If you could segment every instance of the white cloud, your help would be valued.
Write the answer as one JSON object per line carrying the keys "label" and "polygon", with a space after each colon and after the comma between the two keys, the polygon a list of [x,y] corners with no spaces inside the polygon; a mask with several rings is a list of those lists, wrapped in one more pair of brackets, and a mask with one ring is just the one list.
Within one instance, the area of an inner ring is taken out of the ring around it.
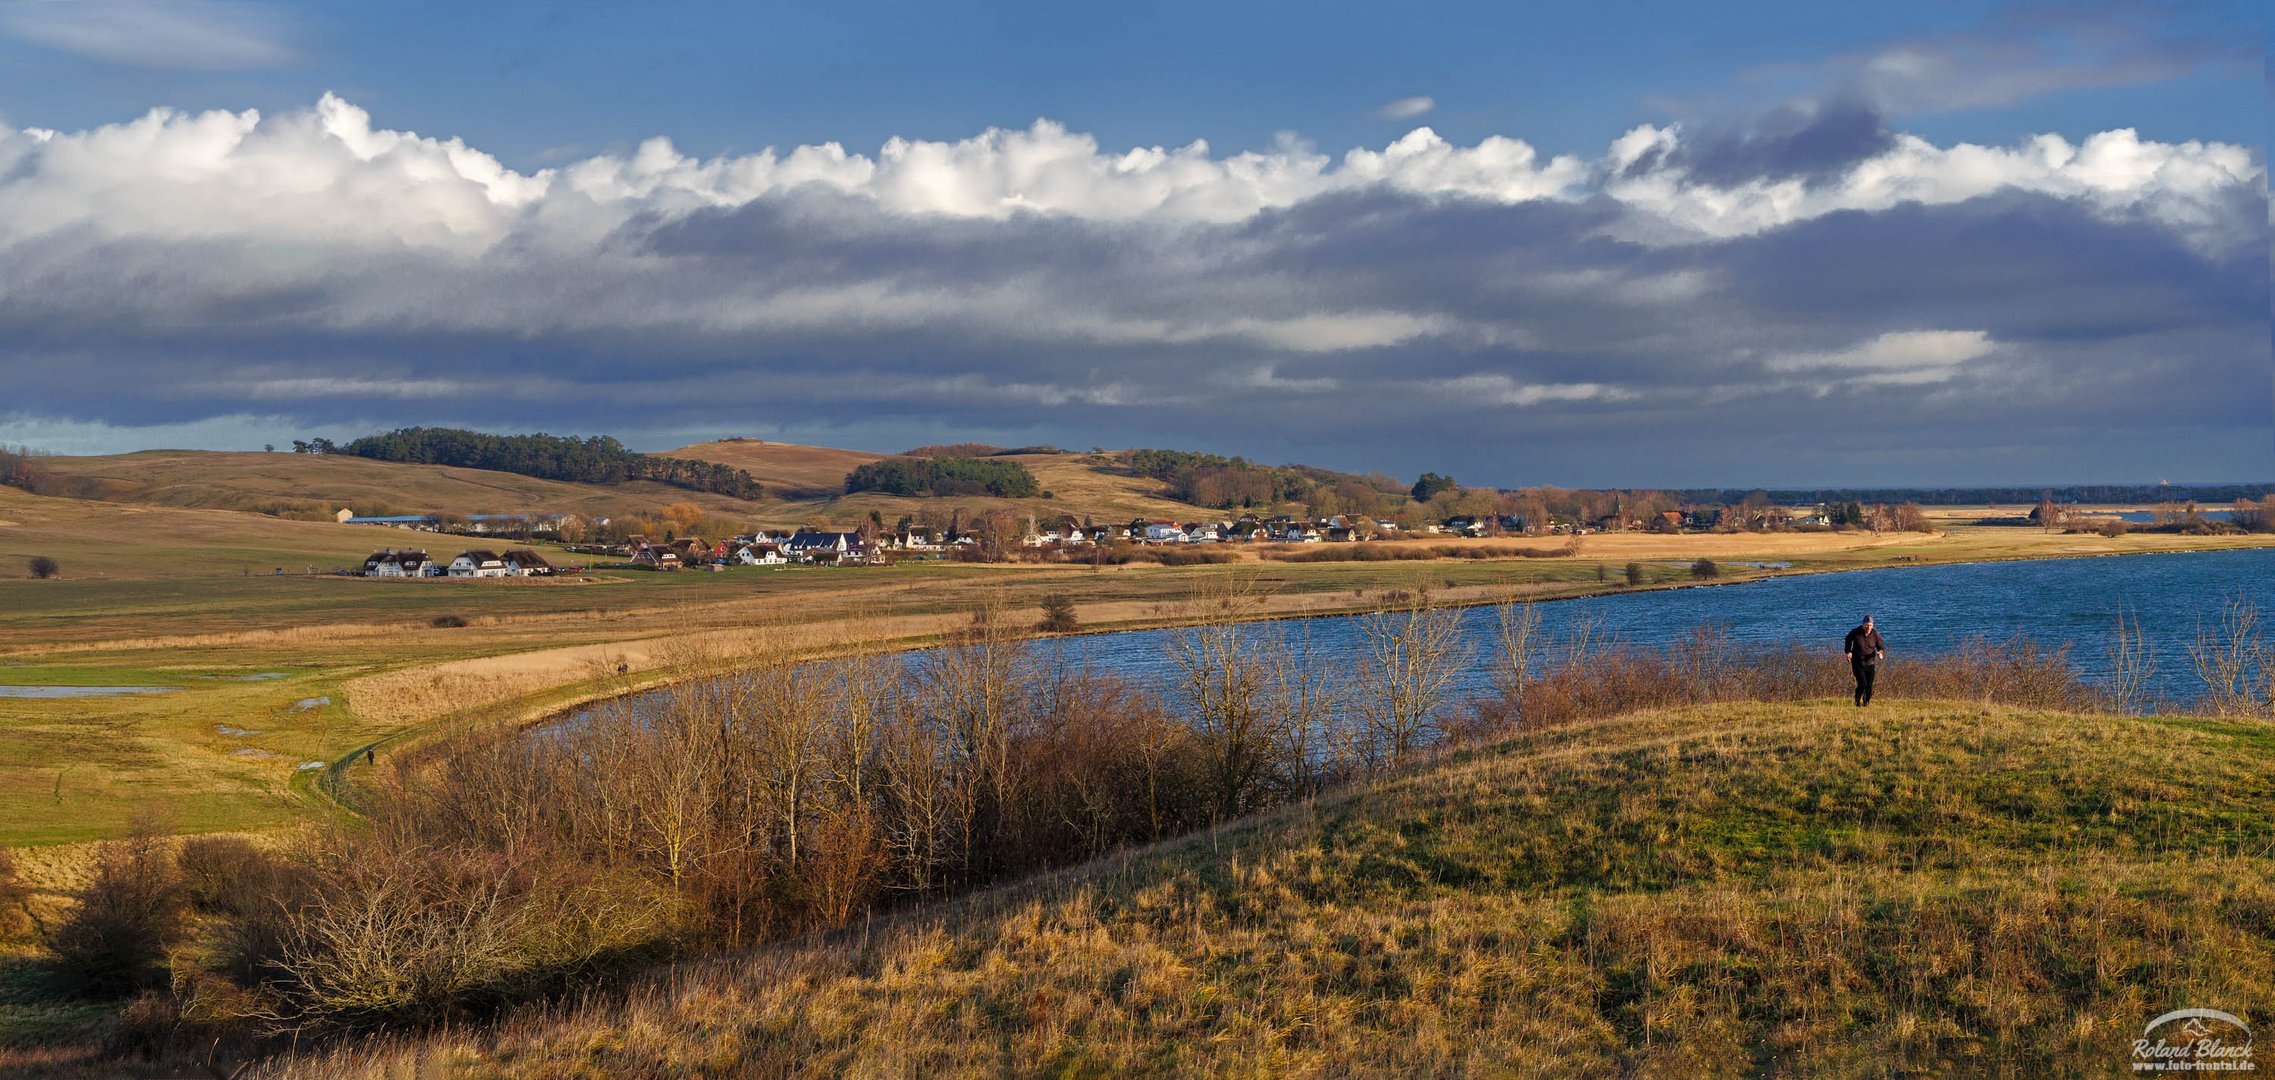
{"label": "white cloud", "polygon": [[280,19],[265,5],[217,0],[10,0],[0,4],[0,32],[40,45],[113,63],[141,67],[205,70],[231,70],[282,66],[296,61]]}
{"label": "white cloud", "polygon": [[2133,128],[2104,131],[2075,144],[2056,134],[2039,135],[2007,148],[1962,143],[1943,148],[1912,135],[1899,135],[1886,152],[1859,162],[1832,183],[1812,183],[1800,178],[1759,179],[1723,187],[1694,181],[1680,168],[1653,168],[1629,176],[1630,169],[1652,152],[1678,144],[1679,128],[1643,125],[1614,142],[1606,193],[1642,214],[1641,226],[1663,225],[1707,239],[1754,234],[1841,211],[1879,211],[1905,203],[1950,204],[2009,190],[2076,200],[2111,215],[2137,213],[2215,246],[2225,196],[2258,180],[2262,172],[2246,146],[2194,141],[2167,143],[2143,140]]}
{"label": "white cloud", "polygon": [[1425,95],[1417,95],[1393,100],[1384,104],[1375,110],[1374,115],[1380,119],[1399,120],[1410,119],[1424,115],[1434,110],[1436,103],[1433,97]]}
{"label": "white cloud", "polygon": [[1960,364],[1992,354],[1996,347],[1986,331],[1978,330],[1891,331],[1845,349],[1828,352],[1787,354],[1769,359],[1764,365],[1770,370],[1783,372],[1827,370],[1868,372],[1884,380],[1898,374],[1921,380],[1947,378]]}
{"label": "white cloud", "polygon": [[1608,195],[1626,214],[1616,232],[1653,243],[1686,243],[1756,233],[1835,212],[1955,202],[2009,189],[2078,200],[2109,214],[2141,214],[2179,230],[2217,230],[2225,197],[2261,175],[2247,148],[2219,143],[2147,141],[2130,130],[2102,132],[2077,145],[2050,134],[2011,147],[1937,146],[1908,135],[1831,183],[1763,179],[1724,187],[1694,181],[1663,152],[1681,141],[1679,128],[1642,126],[1619,138],[1599,161],[1542,156],[1525,141],[1497,135],[1460,147],[1422,126],[1379,149],[1353,148],[1336,161],[1289,140],[1269,150],[1214,156],[1206,143],[1103,152],[1094,138],[1046,121],[949,143],[892,139],[872,158],[832,143],[703,160],[683,156],[665,139],[650,140],[628,156],[605,155],[525,174],[462,142],[376,127],[366,111],[328,94],[314,108],[277,114],[156,110],[135,120],[78,132],[0,128],[0,245],[73,230],[111,239],[235,238],[256,246],[263,262],[321,264],[326,252],[363,247],[477,256],[506,241],[562,257],[595,251],[624,223],[834,191],[888,215],[993,220],[1034,213],[1106,222],[1229,223],[1329,194],[1374,188],[1430,198],[1459,197],[1509,204]]}
{"label": "white cloud", "polygon": [[1526,407],[1552,402],[1605,401],[1632,400],[1636,395],[1631,391],[1596,383],[1525,383],[1506,375],[1493,373],[1477,373],[1433,382],[1432,386],[1443,395],[1471,405],[1480,404]]}

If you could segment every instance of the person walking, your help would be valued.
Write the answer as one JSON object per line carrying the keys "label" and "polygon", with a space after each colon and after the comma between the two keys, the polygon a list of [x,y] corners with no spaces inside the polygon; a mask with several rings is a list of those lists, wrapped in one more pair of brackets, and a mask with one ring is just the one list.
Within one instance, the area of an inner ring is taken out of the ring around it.
{"label": "person walking", "polygon": [[1884,641],[1875,627],[1873,616],[1867,613],[1860,625],[1852,629],[1844,638],[1844,650],[1851,664],[1855,681],[1854,704],[1860,707],[1868,705],[1872,697],[1877,664],[1884,655]]}

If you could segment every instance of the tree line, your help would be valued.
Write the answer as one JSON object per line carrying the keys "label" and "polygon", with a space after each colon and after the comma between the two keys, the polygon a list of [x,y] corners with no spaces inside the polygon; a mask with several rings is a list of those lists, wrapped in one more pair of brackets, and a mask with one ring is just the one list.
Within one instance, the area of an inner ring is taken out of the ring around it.
{"label": "tree line", "polygon": [[844,488],[848,494],[865,491],[907,496],[963,496],[982,495],[1011,498],[1026,498],[1042,494],[1039,482],[1025,466],[1009,460],[958,456],[885,458],[856,467],[845,477]]}
{"label": "tree line", "polygon": [[745,470],[717,463],[637,453],[610,436],[573,437],[544,434],[496,435],[462,429],[411,427],[359,438],[340,446],[324,439],[293,441],[295,453],[335,453],[387,461],[444,465],[506,472],[550,480],[611,485],[634,481],[650,481],[684,489],[754,500],[764,497],[764,487]]}
{"label": "tree line", "polygon": [[1113,469],[1164,482],[1169,496],[1183,502],[1218,509],[1259,509],[1287,503],[1303,503],[1311,513],[1326,515],[1348,513],[1386,516],[1395,513],[1404,499],[1404,487],[1384,475],[1365,476],[1300,465],[1264,466],[1243,458],[1188,451],[1146,448],[1116,454]]}

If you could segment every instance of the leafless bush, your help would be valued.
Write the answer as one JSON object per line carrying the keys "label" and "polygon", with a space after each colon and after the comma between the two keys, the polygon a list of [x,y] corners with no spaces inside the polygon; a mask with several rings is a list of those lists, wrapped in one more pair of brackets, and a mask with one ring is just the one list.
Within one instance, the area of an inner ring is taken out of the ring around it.
{"label": "leafless bush", "polygon": [[28,558],[28,571],[33,578],[43,580],[56,578],[60,573],[59,563],[53,558],[42,554]]}

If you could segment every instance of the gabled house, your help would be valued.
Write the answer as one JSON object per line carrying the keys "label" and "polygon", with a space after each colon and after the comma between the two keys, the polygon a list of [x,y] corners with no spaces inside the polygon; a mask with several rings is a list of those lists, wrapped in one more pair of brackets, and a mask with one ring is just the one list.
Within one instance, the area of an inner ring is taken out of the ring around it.
{"label": "gabled house", "polygon": [[1169,543],[1184,543],[1189,539],[1184,530],[1175,522],[1163,521],[1150,521],[1145,523],[1141,538],[1143,542],[1152,544]]}
{"label": "gabled house", "polygon": [[550,576],[554,571],[553,566],[536,551],[528,549],[512,549],[503,553],[501,558],[509,566],[509,576],[527,577],[534,576]]}
{"label": "gabled house", "polygon": [[659,570],[677,570],[683,568],[684,562],[679,553],[670,546],[641,543],[633,547],[632,561],[637,565],[650,566]]}
{"label": "gabled house", "polygon": [[715,546],[704,541],[699,537],[685,537],[673,541],[666,546],[679,556],[682,565],[696,565],[724,555],[723,545]]}
{"label": "gabled house", "polygon": [[462,552],[449,563],[446,569],[447,575],[454,578],[490,578],[511,576],[513,570],[506,561],[496,553],[485,550],[475,549]]}
{"label": "gabled house", "polygon": [[787,545],[787,555],[802,562],[821,564],[840,564],[865,561],[870,555],[870,549],[858,532],[832,532],[800,531],[792,536]]}
{"label": "gabled house", "polygon": [[363,576],[388,578],[433,576],[436,568],[424,550],[407,550],[399,551],[388,549],[373,554],[366,559],[363,570]]}
{"label": "gabled house", "polygon": [[745,544],[736,548],[731,559],[740,565],[763,566],[777,566],[786,565],[789,561],[780,544],[770,542]]}

